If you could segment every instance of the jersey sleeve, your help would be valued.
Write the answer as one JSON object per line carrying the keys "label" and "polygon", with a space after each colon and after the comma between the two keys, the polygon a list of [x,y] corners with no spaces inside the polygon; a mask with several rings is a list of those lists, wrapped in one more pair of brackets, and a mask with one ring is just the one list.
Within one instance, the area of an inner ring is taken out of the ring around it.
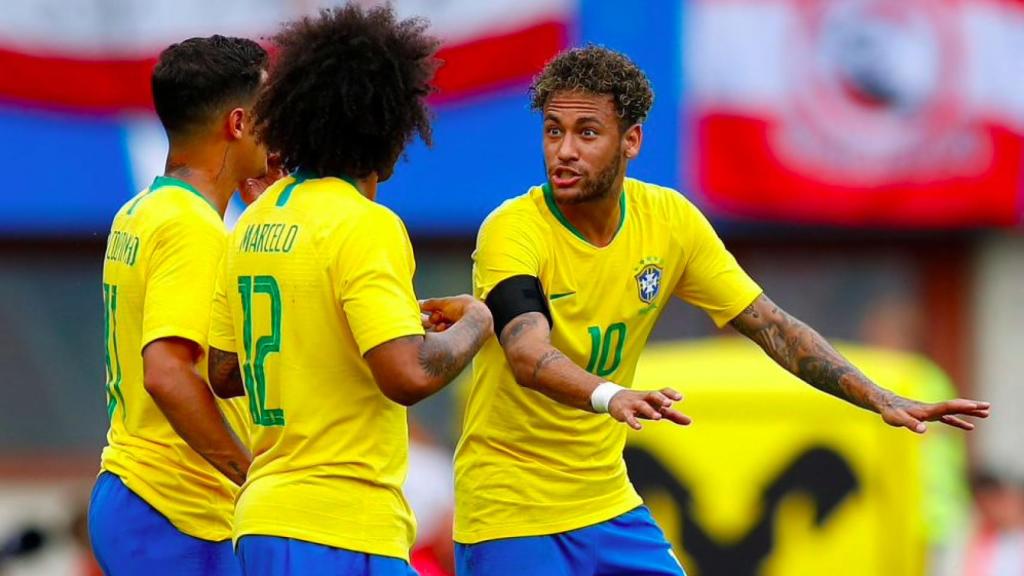
{"label": "jersey sleeve", "polygon": [[682,233],[683,250],[686,260],[683,272],[674,292],[677,297],[705,311],[719,328],[731,321],[762,293],[762,289],[747,275],[724,245],[706,218],[691,204],[680,196],[681,208],[678,212],[677,222],[673,223]]}
{"label": "jersey sleeve", "polygon": [[234,324],[228,298],[228,275],[227,256],[222,257],[217,271],[210,316],[209,346],[228,352],[236,352],[236,346]]}
{"label": "jersey sleeve", "polygon": [[479,230],[476,248],[473,254],[473,281],[475,297],[484,300],[494,287],[504,280],[514,276],[523,275],[540,277],[542,242],[536,223],[524,215],[514,212],[496,212],[487,218]]}
{"label": "jersey sleeve", "polygon": [[210,310],[218,264],[224,251],[225,239],[223,229],[206,220],[181,214],[170,217],[154,231],[152,236],[153,248],[149,258],[144,305],[141,348],[158,339],[172,337],[187,339],[205,348],[209,332]]}
{"label": "jersey sleeve", "polygon": [[336,298],[344,313],[362,356],[377,345],[400,337],[424,334],[419,307],[413,288],[415,265],[412,247],[404,225],[396,215],[382,206],[373,206],[360,219],[357,225],[346,231],[337,244],[333,262]]}

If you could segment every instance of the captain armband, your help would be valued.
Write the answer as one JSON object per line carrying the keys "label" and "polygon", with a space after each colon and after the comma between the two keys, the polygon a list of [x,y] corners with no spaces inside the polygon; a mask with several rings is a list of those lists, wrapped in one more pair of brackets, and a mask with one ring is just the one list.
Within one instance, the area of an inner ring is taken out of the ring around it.
{"label": "captain armband", "polygon": [[485,301],[492,314],[495,334],[500,338],[503,329],[513,320],[524,313],[537,312],[543,314],[548,321],[549,326],[554,326],[547,300],[540,281],[537,277],[528,275],[516,275],[501,281],[490,291]]}

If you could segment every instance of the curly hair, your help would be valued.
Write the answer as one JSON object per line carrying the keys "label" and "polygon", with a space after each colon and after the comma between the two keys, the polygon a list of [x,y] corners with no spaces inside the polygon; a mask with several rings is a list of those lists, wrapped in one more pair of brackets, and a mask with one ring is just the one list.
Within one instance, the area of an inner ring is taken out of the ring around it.
{"label": "curly hair", "polygon": [[151,85],[156,112],[169,136],[174,137],[185,135],[209,121],[227,106],[249,105],[256,97],[262,76],[268,65],[268,54],[258,43],[248,39],[215,35],[207,38],[193,38],[171,45],[162,52],[152,74]]}
{"label": "curly hair", "polygon": [[427,21],[417,18],[398,20],[390,5],[366,9],[354,3],[343,7],[323,10],[315,17],[306,17],[288,24],[272,39],[280,51],[254,109],[257,134],[270,150],[280,152],[285,168],[293,171],[301,167],[320,176],[345,176],[362,179],[375,172],[383,179],[387,179],[406,146],[418,135],[426,144],[431,145],[430,115],[425,99],[433,90],[430,83],[439,63],[434,56],[440,41],[426,33]]}
{"label": "curly hair", "polygon": [[596,95],[612,96],[622,129],[644,122],[653,104],[654,95],[650,82],[642,70],[625,55],[601,46],[590,45],[582,48],[576,48],[563,52],[550,61],[534,79],[530,87],[531,105],[533,109],[541,111],[553,95],[560,92],[581,92]]}

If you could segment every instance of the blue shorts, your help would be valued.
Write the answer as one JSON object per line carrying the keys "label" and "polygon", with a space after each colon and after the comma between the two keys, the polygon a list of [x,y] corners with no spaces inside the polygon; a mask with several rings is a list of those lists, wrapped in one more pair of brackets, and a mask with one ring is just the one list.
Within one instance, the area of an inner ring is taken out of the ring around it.
{"label": "blue shorts", "polygon": [[402,559],[358,552],[287,538],[253,535],[239,538],[237,551],[245,576],[317,575],[375,576],[418,576],[408,563]]}
{"label": "blue shorts", "polygon": [[241,576],[241,568],[233,552],[230,541],[212,542],[186,535],[173,526],[167,518],[127,488],[118,476],[104,471],[98,478],[92,493],[88,517],[89,534],[94,554],[100,566],[108,576],[177,576],[192,575]]}
{"label": "blue shorts", "polygon": [[644,575],[649,576],[685,576],[685,572],[672,552],[671,547],[644,505],[622,515],[602,523],[567,532],[550,535],[492,540],[474,544],[456,544],[456,572],[458,576],[578,576]]}

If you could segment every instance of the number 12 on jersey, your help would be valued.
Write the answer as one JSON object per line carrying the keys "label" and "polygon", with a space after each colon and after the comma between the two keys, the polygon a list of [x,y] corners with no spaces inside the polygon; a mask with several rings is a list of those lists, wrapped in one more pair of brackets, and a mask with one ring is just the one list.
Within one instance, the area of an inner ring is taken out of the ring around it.
{"label": "number 12 on jersey", "polygon": [[[285,426],[285,415],[282,408],[267,408],[267,382],[265,364],[268,355],[280,351],[281,337],[281,296],[277,281],[271,276],[238,276],[238,289],[241,296],[243,316],[243,342],[245,357],[242,366],[243,378],[249,400],[250,411],[254,424],[262,426]],[[256,294],[266,294],[270,301],[270,333],[253,340],[253,301]]]}

